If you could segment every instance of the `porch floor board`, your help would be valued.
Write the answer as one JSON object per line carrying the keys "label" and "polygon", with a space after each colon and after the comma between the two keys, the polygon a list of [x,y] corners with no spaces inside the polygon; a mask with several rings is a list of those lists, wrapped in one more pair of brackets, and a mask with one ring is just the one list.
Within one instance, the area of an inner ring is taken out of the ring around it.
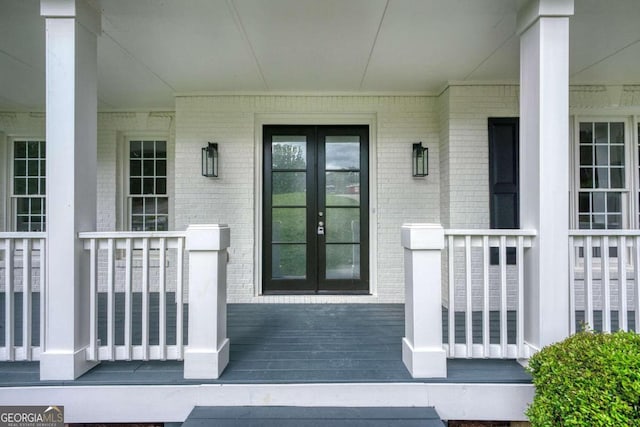
{"label": "porch floor board", "polygon": [[207,384],[379,383],[402,382],[461,383],[497,383],[528,384],[532,379],[515,360],[475,359],[448,359],[448,377],[444,379],[413,379],[402,362],[401,340],[404,335],[404,306],[399,304],[228,304],[228,333],[231,344],[229,365],[218,380],[184,380],[183,375],[183,361],[126,361],[104,362],[75,381],[39,381],[38,362],[0,362],[0,387],[56,385],[120,385]]}

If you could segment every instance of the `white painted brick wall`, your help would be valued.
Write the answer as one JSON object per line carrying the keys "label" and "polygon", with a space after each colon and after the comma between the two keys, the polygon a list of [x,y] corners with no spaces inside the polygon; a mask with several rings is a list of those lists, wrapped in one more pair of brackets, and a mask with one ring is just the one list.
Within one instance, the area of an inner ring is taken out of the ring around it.
{"label": "white painted brick wall", "polygon": [[[346,301],[403,302],[403,254],[400,242],[400,228],[403,222],[439,222],[439,164],[438,123],[435,111],[435,99],[430,97],[318,96],[212,96],[208,97],[179,97],[176,104],[176,229],[184,229],[189,223],[208,222],[228,223],[232,231],[228,277],[228,301],[233,302],[277,302],[300,301],[330,302]],[[301,113],[362,113],[377,114],[377,138],[370,144],[376,144],[377,185],[371,187],[377,191],[378,203],[374,206],[378,220],[377,297],[300,297],[274,296],[255,298],[256,285],[254,281],[255,219],[255,156],[256,150],[255,115],[267,113],[291,114],[292,119]],[[220,179],[211,179],[200,177],[200,149],[209,141],[218,141],[220,150]],[[425,179],[412,179],[411,174],[411,144],[420,141],[429,147],[431,175]]]}

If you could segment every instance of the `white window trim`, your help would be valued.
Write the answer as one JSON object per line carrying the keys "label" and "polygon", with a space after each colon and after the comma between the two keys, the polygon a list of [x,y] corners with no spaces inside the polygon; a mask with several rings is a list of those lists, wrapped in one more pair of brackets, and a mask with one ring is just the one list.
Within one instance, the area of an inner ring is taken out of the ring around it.
{"label": "white window trim", "polygon": [[[0,134],[1,149],[0,154],[5,160],[4,167],[1,174],[4,182],[2,198],[2,204],[1,208],[4,214],[4,222],[3,226],[5,231],[16,231],[17,225],[15,197],[13,193],[14,163],[14,141],[45,141],[46,145],[46,139],[44,135],[30,134]],[[44,198],[46,203],[47,197],[45,192]]]}
{"label": "white window trim", "polygon": [[175,226],[174,195],[174,166],[175,150],[174,143],[169,134],[142,132],[127,132],[119,135],[117,139],[117,160],[116,183],[116,229],[122,231],[131,231],[131,209],[129,189],[129,180],[130,176],[129,167],[129,152],[130,142],[136,140],[160,140],[166,142],[167,154],[167,181],[168,213],[168,230],[174,230]]}

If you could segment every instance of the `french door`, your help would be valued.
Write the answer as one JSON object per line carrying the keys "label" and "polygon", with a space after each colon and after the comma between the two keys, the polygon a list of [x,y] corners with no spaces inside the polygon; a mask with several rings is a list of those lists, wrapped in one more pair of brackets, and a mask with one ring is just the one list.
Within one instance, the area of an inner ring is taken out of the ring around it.
{"label": "french door", "polygon": [[263,130],[264,191],[263,222],[263,293],[369,293],[368,197],[368,126],[313,126],[267,125]]}

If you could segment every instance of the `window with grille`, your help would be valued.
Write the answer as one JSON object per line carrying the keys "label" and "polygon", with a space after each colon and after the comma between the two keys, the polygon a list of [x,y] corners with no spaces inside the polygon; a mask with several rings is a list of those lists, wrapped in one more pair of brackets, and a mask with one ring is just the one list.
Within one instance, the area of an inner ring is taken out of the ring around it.
{"label": "window with grille", "polygon": [[168,210],[167,179],[167,144],[165,140],[130,140],[129,145],[129,192],[130,230],[135,231],[166,231],[168,227]]}
{"label": "window with grille", "polygon": [[578,197],[578,228],[583,229],[622,229],[624,220],[624,207],[628,193],[626,187],[625,122],[579,122],[579,174]]}
{"label": "window with grille", "polygon": [[46,145],[44,140],[13,140],[13,161],[12,176],[13,180],[12,201],[16,231],[34,232],[45,231],[46,225],[45,199],[46,191]]}

